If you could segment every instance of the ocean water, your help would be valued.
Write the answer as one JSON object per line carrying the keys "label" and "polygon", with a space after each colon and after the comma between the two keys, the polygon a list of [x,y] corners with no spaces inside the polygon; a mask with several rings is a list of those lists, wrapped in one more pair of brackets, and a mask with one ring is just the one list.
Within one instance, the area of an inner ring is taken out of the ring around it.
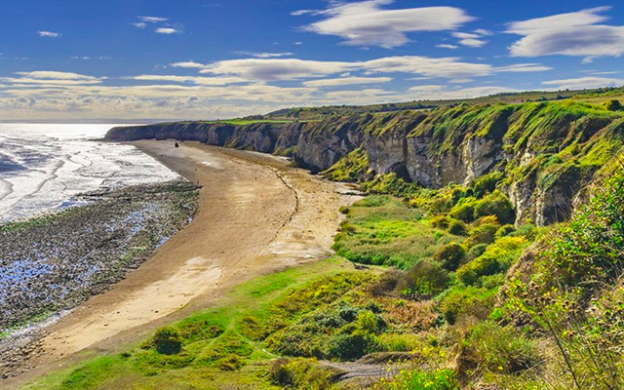
{"label": "ocean water", "polygon": [[132,146],[99,141],[114,124],[0,124],[0,222],[23,219],[67,207],[76,203],[75,194],[105,188],[119,188],[125,186],[171,180],[178,178],[178,174],[169,170],[154,159]]}

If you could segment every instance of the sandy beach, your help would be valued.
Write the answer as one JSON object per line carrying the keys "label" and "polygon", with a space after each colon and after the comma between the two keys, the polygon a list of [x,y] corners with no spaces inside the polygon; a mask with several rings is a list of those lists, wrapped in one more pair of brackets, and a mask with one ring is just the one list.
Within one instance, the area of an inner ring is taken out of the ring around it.
{"label": "sandy beach", "polygon": [[207,307],[231,288],[254,277],[330,256],[333,237],[343,217],[338,208],[356,201],[357,196],[347,195],[348,188],[341,184],[329,182],[302,170],[290,167],[288,160],[268,155],[212,147],[197,143],[182,143],[175,149],[173,141],[139,141],[132,144],[188,179],[201,185],[199,212],[191,224],[160,247],[153,257],[110,290],[91,299],[48,329],[42,343],[44,353],[30,361],[35,369],[4,382],[3,386],[15,386],[52,369],[57,369],[93,355],[93,351],[112,352],[144,339],[157,328]]}

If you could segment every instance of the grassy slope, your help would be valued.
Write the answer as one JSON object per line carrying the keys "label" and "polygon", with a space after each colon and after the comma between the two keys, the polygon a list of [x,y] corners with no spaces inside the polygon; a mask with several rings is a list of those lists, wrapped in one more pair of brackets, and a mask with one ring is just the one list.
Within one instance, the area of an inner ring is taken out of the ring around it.
{"label": "grassy slope", "polygon": [[[293,291],[321,278],[341,273],[353,268],[341,260],[332,259],[315,264],[293,269],[277,274],[259,278],[238,287],[224,298],[216,308],[195,315],[174,325],[183,334],[184,351],[182,355],[167,356],[138,346],[121,355],[105,356],[89,361],[76,368],[53,374],[23,388],[40,390],[49,389],[181,389],[198,388],[215,389],[247,383],[268,385],[266,375],[267,370],[262,362],[276,356],[265,351],[262,343],[251,340],[241,334],[241,327],[244,323],[244,319],[252,315],[259,317],[268,316],[267,311],[271,304],[284,299]],[[241,358],[249,362],[236,375],[232,375],[229,365],[235,370]]]}

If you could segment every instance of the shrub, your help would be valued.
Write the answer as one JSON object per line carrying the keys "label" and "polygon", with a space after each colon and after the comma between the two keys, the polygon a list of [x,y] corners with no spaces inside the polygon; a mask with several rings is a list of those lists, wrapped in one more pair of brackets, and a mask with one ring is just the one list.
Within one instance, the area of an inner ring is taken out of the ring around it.
{"label": "shrub", "polygon": [[475,217],[475,211],[477,204],[477,199],[473,197],[468,197],[462,199],[453,207],[449,213],[451,217],[468,223],[474,221]]}
{"label": "shrub", "polygon": [[487,194],[495,191],[497,185],[503,178],[503,174],[500,172],[493,172],[476,179],[471,186],[474,192],[475,196],[480,197]]}
{"label": "shrub", "polygon": [[452,325],[456,323],[459,318],[469,316],[484,320],[488,318],[495,304],[495,296],[496,290],[488,290],[471,286],[459,286],[447,291],[441,301],[440,307],[442,314],[448,323]]}
{"label": "shrub", "polygon": [[483,224],[475,228],[471,233],[470,237],[466,240],[465,245],[470,248],[475,245],[480,244],[490,244],[494,242],[496,234],[499,228],[499,224]]}
{"label": "shrub", "polygon": [[475,218],[491,215],[495,215],[501,224],[509,224],[515,222],[515,214],[513,206],[507,197],[501,191],[495,191],[475,204]]}
{"label": "shrub", "polygon": [[156,332],[152,340],[153,344],[158,352],[162,354],[169,355],[178,354],[181,350],[181,346],[182,344],[180,336],[178,332],[175,328],[169,327],[165,327],[156,331]]}
{"label": "shrub", "polygon": [[448,224],[448,229],[449,233],[458,236],[464,236],[468,235],[468,228],[466,224],[462,221],[457,220],[453,220]]}
{"label": "shrub", "polygon": [[441,217],[437,217],[432,220],[431,221],[431,225],[436,228],[441,229],[447,229],[449,226],[449,222],[448,218],[444,216],[439,216]]}
{"label": "shrub", "polygon": [[610,100],[610,101],[605,103],[605,108],[609,111],[619,111],[623,109],[623,107],[620,101],[613,99],[615,100]]}
{"label": "shrub", "polygon": [[532,368],[540,362],[538,352],[533,343],[512,327],[502,327],[490,321],[486,321],[472,328],[461,344],[458,360],[459,369],[464,372],[472,371],[476,374],[480,374],[485,370],[505,374],[516,374],[522,371]]}
{"label": "shrub", "polygon": [[477,244],[470,248],[468,252],[466,257],[467,261],[470,261],[475,259],[482,255],[486,250],[488,246],[488,244]]}
{"label": "shrub", "polygon": [[454,372],[450,370],[440,370],[432,372],[416,370],[409,372],[401,371],[395,379],[389,380],[382,379],[375,387],[375,389],[382,390],[460,390],[460,385],[455,376]]}
{"label": "shrub", "polygon": [[506,271],[511,265],[521,254],[524,248],[528,245],[528,241],[523,237],[502,237],[489,247],[481,256],[459,268],[457,272],[457,276],[465,285],[472,285],[476,284],[481,276],[492,275],[501,272]]}
{"label": "shrub", "polygon": [[331,356],[347,361],[355,360],[362,357],[369,352],[369,348],[373,345],[372,339],[368,335],[358,332],[351,334],[342,334],[333,338],[329,351]]}
{"label": "shrub", "polygon": [[497,239],[503,237],[505,237],[515,232],[516,230],[514,226],[515,225],[508,224],[503,226],[496,232],[495,236]]}
{"label": "shrub", "polygon": [[440,264],[424,261],[420,261],[414,265],[414,266],[409,273],[414,282],[413,293],[422,297],[428,297],[436,295],[444,290],[447,286],[451,279],[448,273]]}
{"label": "shrub", "polygon": [[434,259],[442,263],[447,270],[453,271],[457,269],[465,258],[466,252],[465,248],[461,245],[455,242],[453,242],[443,247],[434,254]]}

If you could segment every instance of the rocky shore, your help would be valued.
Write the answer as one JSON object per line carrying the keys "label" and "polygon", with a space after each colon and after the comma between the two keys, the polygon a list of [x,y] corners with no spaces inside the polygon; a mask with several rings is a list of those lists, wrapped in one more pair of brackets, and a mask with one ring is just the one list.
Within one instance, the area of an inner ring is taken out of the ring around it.
{"label": "rocky shore", "polygon": [[162,184],[137,186],[115,191],[103,191],[79,195],[80,201],[87,201],[87,205],[68,209],[56,214],[0,226],[0,372],[4,375],[12,367],[38,353],[37,340],[42,327],[35,324],[73,308],[124,278],[129,271],[136,268],[170,237],[187,225],[197,212],[198,186],[187,182],[175,181]]}

